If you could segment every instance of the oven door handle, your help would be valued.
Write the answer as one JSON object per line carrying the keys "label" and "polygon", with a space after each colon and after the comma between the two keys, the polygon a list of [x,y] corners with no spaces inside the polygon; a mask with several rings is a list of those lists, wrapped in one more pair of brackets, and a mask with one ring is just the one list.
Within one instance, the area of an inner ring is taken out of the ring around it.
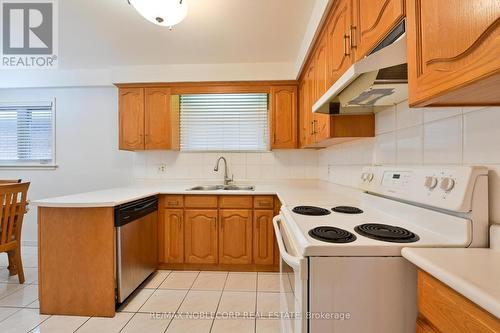
{"label": "oven door handle", "polygon": [[299,273],[302,280],[307,280],[307,265],[306,258],[293,256],[288,253],[284,244],[279,225],[279,223],[282,223],[280,215],[273,218],[273,225],[276,238],[281,258],[293,269]]}

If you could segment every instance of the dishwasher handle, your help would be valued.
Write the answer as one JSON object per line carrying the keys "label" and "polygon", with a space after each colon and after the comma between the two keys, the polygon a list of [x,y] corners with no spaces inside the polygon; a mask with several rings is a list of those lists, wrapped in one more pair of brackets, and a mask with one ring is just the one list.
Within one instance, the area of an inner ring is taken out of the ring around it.
{"label": "dishwasher handle", "polygon": [[115,227],[120,227],[140,218],[158,210],[158,198],[155,196],[149,197],[124,204],[115,207],[114,214],[115,212]]}

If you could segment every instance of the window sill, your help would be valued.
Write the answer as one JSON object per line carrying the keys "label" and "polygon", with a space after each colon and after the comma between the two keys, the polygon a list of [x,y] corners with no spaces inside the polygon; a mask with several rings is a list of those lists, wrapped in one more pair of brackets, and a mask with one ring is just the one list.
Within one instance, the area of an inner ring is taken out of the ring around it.
{"label": "window sill", "polygon": [[0,163],[0,170],[54,170],[58,168],[58,165],[1,165]]}

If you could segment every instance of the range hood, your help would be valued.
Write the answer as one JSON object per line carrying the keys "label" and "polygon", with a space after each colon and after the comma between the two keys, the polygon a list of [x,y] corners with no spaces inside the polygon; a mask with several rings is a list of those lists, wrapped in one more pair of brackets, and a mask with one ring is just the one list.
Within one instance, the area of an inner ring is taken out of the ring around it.
{"label": "range hood", "polygon": [[404,32],[404,21],[394,30],[371,54],[352,65],[333,85],[313,106],[312,111],[316,113],[333,114],[365,113],[373,112],[373,106],[384,106],[396,104],[408,99],[408,89],[406,49],[406,36]]}

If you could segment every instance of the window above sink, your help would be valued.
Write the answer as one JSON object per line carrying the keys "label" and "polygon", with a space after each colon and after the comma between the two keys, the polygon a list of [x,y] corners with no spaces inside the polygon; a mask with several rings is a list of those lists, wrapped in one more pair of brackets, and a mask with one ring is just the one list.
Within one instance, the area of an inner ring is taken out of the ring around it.
{"label": "window above sink", "polygon": [[180,151],[242,151],[246,152],[269,151],[268,102],[268,93],[229,93],[227,94],[192,94],[180,95]]}

